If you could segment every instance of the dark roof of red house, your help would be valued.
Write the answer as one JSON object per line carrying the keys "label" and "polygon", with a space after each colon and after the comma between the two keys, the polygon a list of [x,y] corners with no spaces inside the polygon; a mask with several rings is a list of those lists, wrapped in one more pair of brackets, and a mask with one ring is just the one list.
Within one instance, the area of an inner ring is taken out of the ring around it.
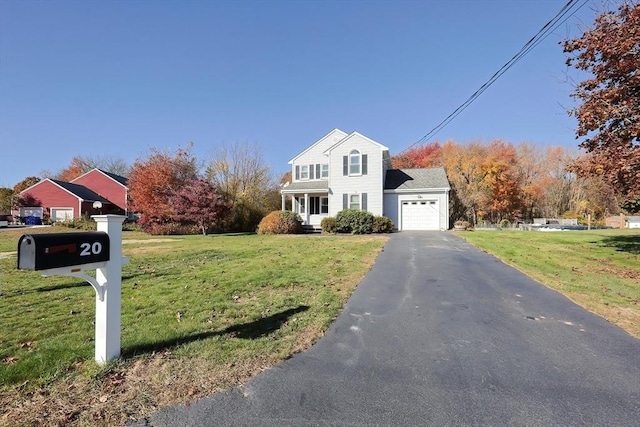
{"label": "dark roof of red house", "polygon": [[121,184],[125,186],[127,186],[128,180],[128,178],[115,174],[99,169],[101,172],[113,179]]}
{"label": "dark roof of red house", "polygon": [[103,203],[111,203],[110,201],[102,197],[86,187],[81,185],[62,181],[53,179],[49,180],[58,185],[76,196],[81,199],[87,201],[99,201]]}

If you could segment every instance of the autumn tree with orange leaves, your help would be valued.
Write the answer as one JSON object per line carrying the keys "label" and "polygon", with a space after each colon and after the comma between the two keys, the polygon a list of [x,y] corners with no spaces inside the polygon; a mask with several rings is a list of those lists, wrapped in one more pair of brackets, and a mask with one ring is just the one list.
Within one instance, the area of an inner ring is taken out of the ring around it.
{"label": "autumn tree with orange leaves", "polygon": [[118,175],[127,177],[130,167],[125,161],[118,157],[102,156],[96,156],[92,157],[84,156],[74,156],[71,160],[70,164],[56,173],[45,171],[41,174],[44,176],[67,182],[74,180],[83,174],[95,168]]}
{"label": "autumn tree with orange leaves", "polygon": [[418,146],[392,157],[393,168],[440,166],[445,168],[452,188],[450,194],[450,212],[452,221],[464,219],[477,225],[482,219],[495,224],[502,220],[532,222],[536,217],[558,218],[564,215],[585,216],[590,214],[599,219],[619,213],[610,184],[598,177],[578,177],[567,169],[578,157],[561,147],[540,148],[528,143],[514,144],[500,140],[495,140],[488,143],[476,141],[465,143],[448,142],[439,147],[435,156],[421,156],[420,153],[435,153]]}
{"label": "autumn tree with orange leaves", "polygon": [[72,158],[70,165],[61,170],[54,178],[62,181],[69,182],[76,178],[77,178],[92,168],[80,157],[76,156]]}
{"label": "autumn tree with orange leaves", "polygon": [[640,200],[640,4],[625,2],[615,11],[608,11],[597,16],[593,27],[583,33],[581,37],[564,41],[564,52],[569,54],[567,64],[592,75],[577,85],[572,96],[581,104],[568,112],[578,119],[576,138],[585,138],[579,145],[590,154],[571,168],[581,176],[600,176],[614,185],[617,193],[626,201]]}
{"label": "autumn tree with orange leaves", "polygon": [[151,149],[151,155],[146,159],[138,159],[134,164],[129,175],[128,185],[132,211],[141,214],[140,223],[144,229],[150,230],[160,225],[171,223],[174,219],[176,212],[172,203],[173,195],[189,182],[198,178],[198,170],[195,157],[191,153],[191,144],[186,149],[178,148],[174,154],[160,151],[155,148]]}

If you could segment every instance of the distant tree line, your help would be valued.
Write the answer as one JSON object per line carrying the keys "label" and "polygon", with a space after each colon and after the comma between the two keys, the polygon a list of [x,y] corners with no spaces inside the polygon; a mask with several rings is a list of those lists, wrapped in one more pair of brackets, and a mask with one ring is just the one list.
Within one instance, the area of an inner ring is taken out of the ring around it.
{"label": "distant tree line", "polygon": [[537,217],[558,218],[564,216],[585,216],[591,214],[595,220],[620,212],[620,203],[611,184],[601,177],[580,177],[567,169],[579,158],[560,146],[541,149],[529,143],[514,144],[500,140],[487,143],[478,142],[460,143],[449,141],[442,145],[436,142],[414,147],[392,157],[392,164],[396,168],[444,167],[452,187],[450,212],[452,220],[464,219],[476,225],[482,219],[496,224],[503,220],[529,222]]}

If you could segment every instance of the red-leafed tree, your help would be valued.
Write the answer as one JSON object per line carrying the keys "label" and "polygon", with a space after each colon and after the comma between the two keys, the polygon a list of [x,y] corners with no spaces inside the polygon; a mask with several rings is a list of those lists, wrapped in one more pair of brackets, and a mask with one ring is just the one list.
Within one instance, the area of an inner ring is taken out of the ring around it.
{"label": "red-leafed tree", "polygon": [[229,207],[219,195],[214,187],[208,181],[200,179],[197,179],[187,182],[172,195],[171,203],[175,212],[174,217],[178,222],[193,224],[202,230],[204,236],[227,215],[229,211]]}
{"label": "red-leafed tree", "polygon": [[152,149],[151,154],[147,159],[138,159],[134,164],[129,175],[128,184],[132,210],[141,214],[140,222],[144,229],[149,229],[158,224],[171,223],[175,214],[175,209],[171,202],[174,194],[182,189],[185,185],[198,177],[198,170],[195,159],[190,152],[191,145],[186,149],[179,149],[173,154]]}
{"label": "red-leafed tree", "polygon": [[422,168],[438,166],[442,166],[442,148],[437,141],[424,145],[411,147],[399,154],[391,157],[393,167],[397,169],[414,168]]}
{"label": "red-leafed tree", "polygon": [[618,194],[628,201],[640,197],[640,4],[624,2],[617,10],[603,13],[596,18],[595,25],[578,38],[564,41],[564,51],[570,55],[566,64],[587,72],[592,76],[577,85],[572,96],[581,104],[568,112],[578,119],[576,138],[587,137],[579,145],[592,155],[587,162],[575,163],[571,169],[581,175],[601,176],[613,184]]}

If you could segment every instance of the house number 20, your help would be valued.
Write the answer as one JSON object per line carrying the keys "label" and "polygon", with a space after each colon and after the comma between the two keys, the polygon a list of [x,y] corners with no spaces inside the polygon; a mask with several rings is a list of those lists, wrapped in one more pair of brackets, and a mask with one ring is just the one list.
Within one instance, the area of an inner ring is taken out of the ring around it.
{"label": "house number 20", "polygon": [[80,253],[80,256],[87,256],[100,254],[102,250],[102,244],[99,242],[94,242],[93,244],[87,243],[81,243],[80,247],[82,249]]}

